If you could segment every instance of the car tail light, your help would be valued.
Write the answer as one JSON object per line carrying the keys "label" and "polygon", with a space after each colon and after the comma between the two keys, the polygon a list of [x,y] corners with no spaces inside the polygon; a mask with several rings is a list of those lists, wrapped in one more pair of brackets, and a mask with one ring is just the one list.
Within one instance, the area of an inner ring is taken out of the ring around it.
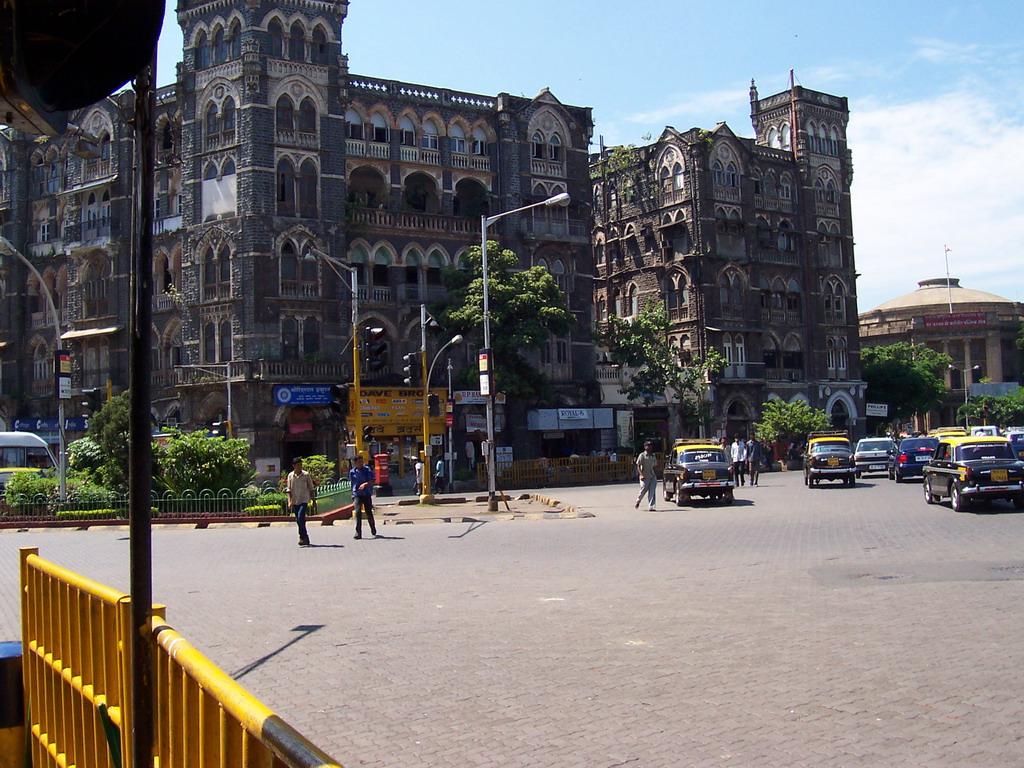
{"label": "car tail light", "polygon": [[898,457],[898,461],[902,463],[906,463],[908,461],[908,457],[906,453],[901,453]]}

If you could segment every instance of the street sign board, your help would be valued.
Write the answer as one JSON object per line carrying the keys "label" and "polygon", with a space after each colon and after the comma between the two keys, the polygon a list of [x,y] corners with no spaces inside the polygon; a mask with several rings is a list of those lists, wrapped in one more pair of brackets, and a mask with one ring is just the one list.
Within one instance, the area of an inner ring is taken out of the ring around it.
{"label": "street sign board", "polygon": [[310,385],[276,385],[274,389],[274,405],[325,405],[332,402],[330,386]]}
{"label": "street sign board", "polygon": [[882,417],[888,417],[888,404],[882,403],[865,403],[865,416]]}
{"label": "street sign board", "polygon": [[[413,436],[422,435],[424,405],[422,389],[399,388],[374,388],[362,387],[360,393],[359,403],[361,424],[374,426],[374,435],[388,435]],[[443,433],[445,422],[444,415],[439,415],[428,419],[430,433]],[[429,394],[435,394],[443,401],[446,396],[446,390],[442,388],[431,389]],[[350,398],[350,418],[354,413],[355,406],[354,398]]]}
{"label": "street sign board", "polygon": [[437,446],[443,445],[443,435],[439,434],[430,434],[430,445]]}

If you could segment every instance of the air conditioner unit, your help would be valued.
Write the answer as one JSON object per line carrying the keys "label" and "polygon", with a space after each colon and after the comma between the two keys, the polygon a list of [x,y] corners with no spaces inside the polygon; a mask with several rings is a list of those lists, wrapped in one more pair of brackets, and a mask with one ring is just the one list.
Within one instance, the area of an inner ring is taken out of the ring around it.
{"label": "air conditioner unit", "polygon": [[173,417],[165,420],[165,426],[169,428],[177,428],[178,424],[178,419]]}

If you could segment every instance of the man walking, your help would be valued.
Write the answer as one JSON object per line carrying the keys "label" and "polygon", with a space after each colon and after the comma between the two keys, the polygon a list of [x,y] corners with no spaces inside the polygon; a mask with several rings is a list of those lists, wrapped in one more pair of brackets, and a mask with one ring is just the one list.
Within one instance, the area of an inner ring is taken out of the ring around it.
{"label": "man walking", "polygon": [[640,490],[633,508],[638,509],[642,499],[646,493],[648,499],[648,511],[655,511],[655,503],[657,484],[657,478],[655,470],[657,458],[653,450],[653,445],[652,441],[645,441],[644,446],[644,451],[639,454],[634,462],[639,476]]}
{"label": "man walking", "polygon": [[353,460],[353,466],[349,471],[350,484],[354,506],[353,512],[355,519],[356,531],[353,539],[362,539],[362,516],[365,514],[373,539],[377,537],[373,512],[372,496],[374,481],[373,470],[364,465],[363,457],[357,454]]}
{"label": "man walking", "polygon": [[292,463],[293,471],[286,476],[286,493],[288,505],[295,516],[296,522],[298,528],[299,546],[305,547],[310,545],[305,522],[306,513],[314,492],[315,486],[311,476],[302,470],[302,458],[295,458]]}
{"label": "man walking", "polygon": [[750,483],[751,486],[757,486],[763,458],[763,448],[761,442],[752,436],[748,441],[746,446]]}
{"label": "man walking", "polygon": [[733,464],[734,478],[735,482],[740,486],[744,485],[745,468],[747,459],[746,445],[737,434],[731,447],[731,459]]}

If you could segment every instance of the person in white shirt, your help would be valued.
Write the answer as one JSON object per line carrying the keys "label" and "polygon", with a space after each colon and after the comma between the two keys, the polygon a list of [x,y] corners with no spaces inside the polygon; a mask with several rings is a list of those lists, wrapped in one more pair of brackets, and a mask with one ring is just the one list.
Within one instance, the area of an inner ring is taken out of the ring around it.
{"label": "person in white shirt", "polygon": [[418,495],[422,494],[423,484],[423,475],[424,465],[422,459],[417,459],[417,460],[414,466],[415,472],[415,479],[414,494]]}
{"label": "person in white shirt", "polygon": [[747,458],[746,443],[737,434],[731,447],[731,458],[733,466],[735,482],[742,487],[745,483],[745,470]]}

